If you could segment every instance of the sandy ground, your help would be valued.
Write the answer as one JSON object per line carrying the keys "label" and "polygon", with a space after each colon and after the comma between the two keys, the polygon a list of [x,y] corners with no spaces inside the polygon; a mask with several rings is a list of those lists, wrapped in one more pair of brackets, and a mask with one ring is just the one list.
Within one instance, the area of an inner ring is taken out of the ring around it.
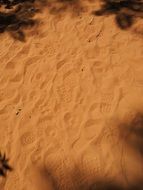
{"label": "sandy ground", "polygon": [[1,179],[1,187],[5,190],[65,190],[96,189],[96,181],[101,180],[103,184],[109,181],[125,185],[125,186],[136,182],[143,172],[142,155],[138,148],[142,139],[138,140],[135,135],[129,135],[128,130],[132,125],[132,118],[143,110],[143,49],[142,22],[137,22],[132,29],[125,31],[120,30],[115,24],[113,16],[105,17],[95,17],[89,13],[96,7],[95,3],[89,2],[85,8],[84,13],[78,14],[73,13],[70,9],[65,10],[60,13],[51,14],[46,8],[42,13],[37,16],[41,20],[40,25],[27,31],[27,41],[23,43],[15,40],[7,33],[0,35],[0,143],[0,149],[6,153],[10,159],[10,163],[13,167],[14,171],[8,174],[7,179]]}

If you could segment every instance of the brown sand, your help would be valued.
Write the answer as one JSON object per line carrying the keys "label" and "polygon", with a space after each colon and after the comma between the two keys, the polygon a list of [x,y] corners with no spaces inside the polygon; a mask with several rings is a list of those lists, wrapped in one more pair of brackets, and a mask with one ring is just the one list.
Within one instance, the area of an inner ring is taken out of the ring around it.
{"label": "brown sand", "polygon": [[137,22],[132,29],[125,31],[120,30],[115,24],[113,16],[105,17],[95,17],[89,13],[96,7],[95,3],[89,2],[85,8],[84,13],[76,15],[68,9],[60,13],[50,14],[47,9],[39,15],[41,21],[40,25],[33,28],[27,33],[27,41],[24,43],[14,40],[7,33],[0,35],[0,137],[0,149],[5,152],[10,158],[10,164],[14,167],[14,171],[9,173],[6,180],[1,179],[1,186],[5,190],[46,190],[50,189],[69,190],[89,189],[99,178],[103,181],[114,181],[120,184],[128,185],[137,180],[143,171],[142,159],[141,154],[126,141],[128,136],[124,131],[127,131],[131,118],[143,109],[143,43],[141,23]]}

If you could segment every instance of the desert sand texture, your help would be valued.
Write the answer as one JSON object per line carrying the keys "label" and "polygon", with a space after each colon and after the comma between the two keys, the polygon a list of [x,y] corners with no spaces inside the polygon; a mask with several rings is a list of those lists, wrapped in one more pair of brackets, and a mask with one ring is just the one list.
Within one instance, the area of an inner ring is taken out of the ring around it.
{"label": "desert sand texture", "polygon": [[100,1],[90,1],[87,0],[70,5],[65,1],[58,2],[54,1],[52,5],[42,7],[42,11],[35,15],[38,21],[36,25],[30,28],[25,31],[26,38],[25,42],[14,39],[8,30],[0,35],[0,150],[5,153],[10,158],[9,163],[13,167],[13,171],[8,173],[6,178],[0,178],[0,190],[72,190],[135,189],[143,179],[143,147],[143,57],[143,21],[138,18],[132,27],[126,30],[121,30],[115,22],[114,15],[96,16],[90,13],[100,7]]}

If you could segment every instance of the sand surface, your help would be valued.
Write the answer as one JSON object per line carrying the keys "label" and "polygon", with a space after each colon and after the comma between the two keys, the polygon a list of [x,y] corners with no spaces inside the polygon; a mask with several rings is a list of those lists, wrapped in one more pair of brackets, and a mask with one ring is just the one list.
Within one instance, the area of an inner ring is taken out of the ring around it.
{"label": "sand surface", "polygon": [[0,184],[3,190],[82,190],[96,189],[96,182],[101,180],[103,184],[107,182],[114,182],[127,186],[139,180],[143,171],[143,165],[142,154],[140,146],[142,139],[138,139],[135,134],[129,135],[134,125],[133,119],[135,116],[141,125],[143,106],[143,49],[142,22],[138,21],[132,28],[126,31],[120,30],[115,23],[113,16],[104,17],[96,17],[89,13],[100,5],[97,3],[84,1],[84,12],[78,14],[69,8],[52,14],[45,8],[42,13],[35,16],[40,19],[40,24],[27,31],[27,39],[25,43],[14,40],[8,33],[0,34],[0,149],[6,153],[10,159],[10,163],[13,167],[15,171],[9,173],[6,179],[1,179]]}

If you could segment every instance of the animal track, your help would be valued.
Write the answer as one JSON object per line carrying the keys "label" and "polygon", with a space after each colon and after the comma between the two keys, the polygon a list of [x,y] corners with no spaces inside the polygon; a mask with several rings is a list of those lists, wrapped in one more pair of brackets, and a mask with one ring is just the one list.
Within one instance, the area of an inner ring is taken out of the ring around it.
{"label": "animal track", "polygon": [[94,138],[97,138],[99,136],[102,129],[102,120],[98,119],[94,120],[91,119],[87,121],[84,126],[84,135],[86,139],[90,140]]}
{"label": "animal track", "polygon": [[66,60],[62,60],[58,62],[57,65],[57,70],[61,69],[66,63]]}
{"label": "animal track", "polygon": [[56,51],[56,49],[52,46],[54,45],[49,45],[47,48],[46,46],[44,52],[46,49],[46,55],[50,57],[55,55]]}
{"label": "animal track", "polygon": [[45,128],[45,135],[48,136],[52,137],[56,137],[57,133],[57,132],[54,125],[52,125]]}
{"label": "animal track", "polygon": [[[5,56],[8,52],[9,51],[11,46],[12,46],[12,41],[9,40],[7,35],[6,37],[5,35],[5,38],[0,38],[1,42],[0,53],[0,58],[4,58],[2,57]],[[0,59],[0,61],[1,61],[1,60]]]}
{"label": "animal track", "polygon": [[71,125],[73,121],[73,118],[71,113],[69,112],[68,112],[64,114],[64,120],[66,124]]}
{"label": "animal track", "polygon": [[75,87],[77,83],[77,82],[76,78],[77,80],[77,76],[74,70],[70,70],[66,72],[63,77],[64,82],[65,86],[71,88],[71,89]]}
{"label": "animal track", "polygon": [[20,138],[21,144],[24,146],[32,144],[35,140],[35,136],[34,133],[30,132],[25,132]]}
{"label": "animal track", "polygon": [[64,86],[61,86],[57,87],[57,92],[59,96],[60,100],[62,100],[62,102],[67,103],[69,103],[71,100],[71,94],[70,90],[67,90]]}
{"label": "animal track", "polygon": [[108,103],[100,103],[100,113],[106,114],[110,113],[112,109],[112,105]]}
{"label": "animal track", "polygon": [[15,189],[19,189],[20,181],[20,176],[16,171],[12,173],[11,172],[11,176],[10,174],[9,177],[6,182],[5,186],[5,190],[9,190],[10,189],[14,190]]}
{"label": "animal track", "polygon": [[30,157],[32,163],[35,164],[41,160],[41,148],[37,148],[37,149],[33,151]]}
{"label": "animal track", "polygon": [[133,84],[135,85],[133,86],[140,87],[142,88],[143,86],[143,80],[135,80]]}

